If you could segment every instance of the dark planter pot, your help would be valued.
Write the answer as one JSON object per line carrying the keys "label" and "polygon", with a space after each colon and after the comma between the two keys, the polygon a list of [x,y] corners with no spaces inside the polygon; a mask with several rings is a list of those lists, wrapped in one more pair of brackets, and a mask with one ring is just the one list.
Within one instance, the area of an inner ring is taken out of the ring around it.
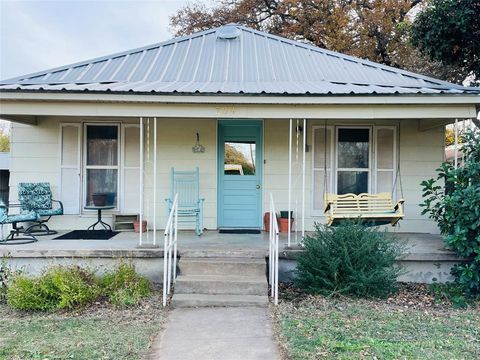
{"label": "dark planter pot", "polygon": [[106,205],[107,195],[108,194],[102,193],[93,193],[92,195],[92,199],[95,206],[104,206]]}
{"label": "dark planter pot", "polygon": [[105,205],[114,205],[116,196],[116,193],[114,192],[109,192],[105,193],[106,196]]}
{"label": "dark planter pot", "polygon": [[[288,211],[280,211],[280,217],[284,219],[288,219]],[[290,218],[293,219],[293,211],[290,211],[291,215]]]}

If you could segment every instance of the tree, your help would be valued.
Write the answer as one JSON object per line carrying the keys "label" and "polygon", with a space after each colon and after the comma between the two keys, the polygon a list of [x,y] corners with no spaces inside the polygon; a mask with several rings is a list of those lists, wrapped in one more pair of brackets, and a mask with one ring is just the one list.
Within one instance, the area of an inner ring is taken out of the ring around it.
{"label": "tree", "polygon": [[187,5],[170,18],[170,26],[175,35],[185,35],[233,22],[295,40],[305,41],[326,49],[364,58],[377,62],[453,82],[461,82],[466,78],[457,66],[443,64],[432,60],[410,44],[411,21],[415,12],[426,0],[242,0],[221,0],[209,8],[203,0],[195,3]]}
{"label": "tree", "polygon": [[243,174],[248,175],[255,174],[253,155],[251,163],[244,154],[233,146],[229,144],[225,144],[225,164],[240,165],[242,166]]}
{"label": "tree", "polygon": [[445,65],[457,67],[464,80],[470,76],[474,76],[476,85],[480,85],[480,0],[431,0],[426,8],[418,14],[412,28],[412,44],[431,59],[438,61]]}
{"label": "tree", "polygon": [[9,152],[10,150],[10,135],[1,129],[0,130],[0,152]]}
{"label": "tree", "polygon": [[[455,130],[451,128],[446,128],[445,131],[445,146],[447,146],[454,145],[455,141]],[[457,143],[460,144],[462,140],[461,135],[462,137],[462,131],[460,130],[458,130],[457,135]]]}
{"label": "tree", "polygon": [[303,40],[327,49],[365,58],[392,66],[401,66],[402,54],[411,50],[408,44],[408,25],[407,12],[423,0],[302,0],[298,1],[286,0],[240,0],[236,1],[222,0],[218,5],[208,8],[202,2],[186,5],[170,18],[170,24],[176,35],[183,35],[234,22],[292,39]]}

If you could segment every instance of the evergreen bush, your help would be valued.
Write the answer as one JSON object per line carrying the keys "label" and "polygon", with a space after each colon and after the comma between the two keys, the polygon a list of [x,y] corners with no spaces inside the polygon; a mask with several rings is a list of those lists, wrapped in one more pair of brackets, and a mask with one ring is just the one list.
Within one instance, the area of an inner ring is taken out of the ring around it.
{"label": "evergreen bush", "polygon": [[345,221],[335,227],[331,227],[315,224],[315,234],[305,237],[304,244],[305,250],[298,258],[295,281],[297,286],[304,291],[310,293],[317,293],[329,296],[342,294],[368,298],[375,297],[385,297],[397,290],[397,278],[402,269],[395,265],[395,260],[404,252],[404,245],[392,236],[373,227],[368,227],[357,221]]}

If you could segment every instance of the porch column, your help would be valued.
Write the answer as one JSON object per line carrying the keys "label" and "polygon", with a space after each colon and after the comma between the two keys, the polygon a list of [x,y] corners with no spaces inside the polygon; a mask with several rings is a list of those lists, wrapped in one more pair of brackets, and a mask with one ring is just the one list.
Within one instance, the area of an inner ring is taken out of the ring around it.
{"label": "porch column", "polygon": [[305,198],[306,176],[306,136],[307,130],[306,123],[307,125],[307,121],[304,117],[303,122],[303,140],[302,144],[303,148],[302,155],[302,242],[304,238],[305,236]]}
{"label": "porch column", "polygon": [[144,138],[143,140],[144,134],[144,130],[143,117],[140,117],[140,143],[139,147],[140,155],[139,180],[139,246],[142,246],[143,240],[143,212],[143,187],[144,165],[143,146]]}
{"label": "porch column", "polygon": [[154,171],[153,180],[153,246],[156,246],[156,234],[157,224],[156,222],[157,218],[156,213],[157,203],[156,198],[157,200],[157,119],[158,118],[154,117],[154,156],[153,173]]}
{"label": "porch column", "polygon": [[290,119],[289,124],[289,156],[288,177],[288,231],[288,236],[287,234],[288,242],[288,247],[290,247],[291,243],[291,202],[292,180],[292,119]]}
{"label": "porch column", "polygon": [[458,120],[456,117],[454,127],[454,166],[456,170],[458,166]]}

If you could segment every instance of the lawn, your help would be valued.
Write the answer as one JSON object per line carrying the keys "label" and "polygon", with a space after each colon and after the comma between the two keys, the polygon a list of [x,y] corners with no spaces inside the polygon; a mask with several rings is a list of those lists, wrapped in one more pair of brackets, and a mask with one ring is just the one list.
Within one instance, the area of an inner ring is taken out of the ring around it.
{"label": "lawn", "polygon": [[480,307],[458,310],[445,306],[418,304],[408,298],[404,301],[374,301],[343,299],[328,299],[318,296],[307,296],[300,300],[284,299],[274,310],[276,330],[287,357],[293,359],[396,359],[480,359]]}
{"label": "lawn", "polygon": [[140,359],[148,352],[148,348],[152,340],[160,331],[165,315],[160,302],[160,296],[157,292],[153,297],[144,300],[141,304],[130,309],[117,309],[110,305],[100,304],[76,312],[47,314],[14,312],[0,303],[0,359],[16,360],[39,359],[43,360],[70,359],[80,360],[111,359]]}

